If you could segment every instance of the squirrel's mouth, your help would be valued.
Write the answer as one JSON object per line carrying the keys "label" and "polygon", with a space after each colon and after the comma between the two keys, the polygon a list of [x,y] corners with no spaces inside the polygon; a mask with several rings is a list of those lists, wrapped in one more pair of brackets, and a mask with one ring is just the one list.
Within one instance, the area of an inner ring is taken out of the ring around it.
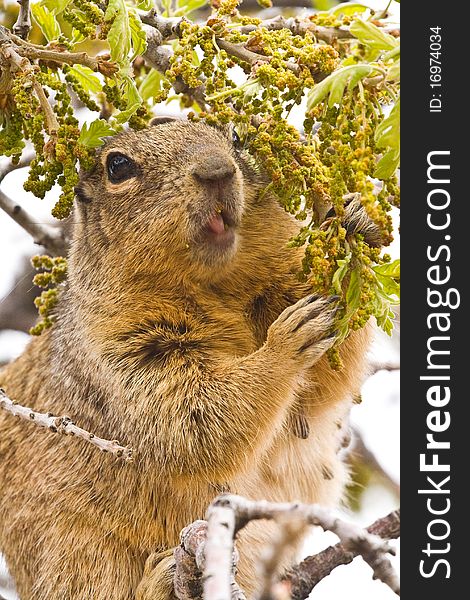
{"label": "squirrel's mouth", "polygon": [[220,247],[226,247],[234,243],[235,237],[236,220],[226,209],[217,209],[209,218],[203,228],[204,236],[208,240]]}

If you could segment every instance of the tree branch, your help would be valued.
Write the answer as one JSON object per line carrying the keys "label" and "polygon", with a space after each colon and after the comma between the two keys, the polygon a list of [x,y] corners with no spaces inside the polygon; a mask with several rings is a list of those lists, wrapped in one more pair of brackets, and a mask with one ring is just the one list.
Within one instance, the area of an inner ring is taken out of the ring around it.
{"label": "tree branch", "polygon": [[17,0],[20,7],[19,14],[17,20],[13,26],[13,32],[21,38],[26,40],[28,36],[31,29],[30,2],[29,0]]}
{"label": "tree branch", "polygon": [[108,77],[110,77],[118,71],[118,66],[112,62],[105,56],[98,56],[94,57],[89,55],[85,52],[72,52],[38,48],[33,45],[27,45],[23,44],[18,46],[17,50],[20,55],[32,60],[39,60],[55,62],[61,64],[66,64],[70,65],[79,64],[87,67]]}
{"label": "tree branch", "polygon": [[286,514],[282,519],[280,518],[276,519],[281,528],[278,534],[269,547],[265,551],[260,562],[260,578],[261,584],[259,593],[257,595],[257,600],[285,600],[290,598],[286,583],[278,580],[278,574],[283,560],[289,550],[292,550],[301,539],[305,531],[305,522],[301,519],[289,519]]}
{"label": "tree branch", "polygon": [[197,520],[182,530],[180,536],[180,545],[175,548],[174,556],[176,565],[174,579],[174,586],[175,596],[180,600],[198,600],[202,599],[202,588],[201,579],[203,567],[203,551],[207,528],[207,522],[202,520]]}
{"label": "tree branch", "polygon": [[[246,48],[244,43],[235,44],[222,38],[216,38],[216,42],[219,47],[227,52],[231,56],[239,59],[248,64],[252,67],[258,63],[263,62],[270,62],[271,57],[256,53]],[[297,74],[300,70],[300,66],[291,61],[285,61],[285,64],[288,69]]]}
{"label": "tree branch", "polygon": [[377,536],[355,525],[335,517],[326,509],[317,505],[274,503],[264,501],[254,502],[238,496],[226,495],[217,498],[210,506],[207,512],[208,528],[205,550],[204,593],[205,600],[231,600],[230,569],[234,535],[251,520],[260,519],[275,519],[284,517],[302,520],[305,525],[316,525],[333,532],[339,537],[343,546],[347,551],[361,555],[374,571],[374,576],[384,582],[399,595],[399,584],[398,579],[386,555],[388,553],[394,554],[393,548]]}
{"label": "tree branch", "polygon": [[205,600],[231,600],[231,590],[230,579],[232,568],[233,543],[237,528],[237,523],[235,506],[230,503],[231,496],[217,498],[210,506],[207,512],[208,529],[204,552],[205,558],[203,586]]}
{"label": "tree branch", "polygon": [[[146,50],[143,54],[145,61],[152,67],[164,74],[170,67],[170,60],[173,53],[171,48],[162,44],[163,39],[162,35],[158,30],[151,27],[146,27],[147,46]],[[178,77],[173,85],[175,92],[188,95],[195,101],[202,110],[208,109],[205,102],[205,88],[204,83],[201,79],[201,85],[196,88],[192,88],[185,83],[182,77]]]}
{"label": "tree branch", "polygon": [[[282,15],[279,15],[273,18],[261,21],[258,25],[252,24],[241,26],[238,30],[243,34],[248,34],[260,28],[271,30],[289,29],[293,35],[303,36],[309,33],[317,39],[325,42],[331,44],[339,40],[350,40],[356,38],[347,27],[335,27],[319,26],[309,19],[294,17],[287,18]],[[386,27],[382,30],[398,38],[401,32],[395,27]]]}
{"label": "tree branch", "polygon": [[[338,40],[350,40],[355,38],[348,28],[318,26],[308,18],[301,19],[294,17],[289,18],[279,15],[273,18],[263,21],[258,25],[246,25],[235,28],[243,34],[248,34],[260,28],[272,30],[288,29],[295,35],[305,35],[309,32],[317,39],[331,44]],[[159,15],[156,9],[152,9],[148,12],[139,14],[141,21],[155,30],[159,35],[148,36],[148,40],[154,49],[168,40],[180,36],[180,25],[186,20],[185,18],[165,17]],[[218,36],[215,40],[217,45],[231,56],[253,66],[261,62],[269,62],[271,57],[256,53],[246,48],[244,43],[234,43]],[[291,61],[286,61],[286,68],[297,74],[300,70],[299,65]],[[395,28],[384,28],[385,31],[398,36],[400,32]],[[151,54],[156,51],[147,49],[146,57],[152,63]],[[159,65],[159,61],[154,61],[154,65]],[[158,66],[155,67],[160,70]]]}
{"label": "tree branch", "polygon": [[374,375],[378,372],[383,370],[390,371],[396,371],[400,370],[400,362],[372,362],[368,374],[369,378]]}
{"label": "tree branch", "polygon": [[33,238],[34,243],[44,247],[52,256],[62,256],[66,253],[68,245],[65,236],[61,230],[45,224],[35,222],[34,218],[28,212],[0,190],[0,208],[2,209]]}
{"label": "tree branch", "polygon": [[[284,575],[283,580],[290,588],[290,592],[292,600],[303,600],[309,596],[314,587],[337,567],[341,565],[349,564],[360,553],[356,550],[349,550],[345,548],[343,544],[339,543],[334,546],[330,546],[321,552],[313,556],[307,558],[297,565],[293,567]],[[400,537],[400,511],[398,510],[376,521],[366,529],[368,532],[386,539],[394,539]]]}
{"label": "tree branch", "polygon": [[400,486],[387,472],[382,466],[373,452],[369,449],[365,443],[361,433],[357,428],[353,427],[353,444],[350,451],[353,456],[353,459],[356,459],[368,466],[398,498],[400,495]]}
{"label": "tree branch", "polygon": [[[56,62],[56,63],[69,65],[80,64],[87,67],[96,72],[99,72],[106,76],[113,76],[118,70],[118,65],[109,60],[109,55],[103,55],[94,57],[89,55],[85,52],[70,52],[65,50],[46,48],[31,43],[25,40],[21,37],[10,32],[7,28],[0,26],[0,40],[10,51],[13,50],[16,55],[29,60],[39,60]],[[17,69],[25,66],[24,62],[20,65],[17,58],[8,56]]]}
{"label": "tree branch", "polygon": [[[307,8],[312,9],[312,0],[272,0],[273,8]],[[242,6],[245,10],[248,9],[254,9],[258,11],[261,10],[257,0],[242,0]]]}
{"label": "tree branch", "polygon": [[[168,18],[160,16],[155,9],[151,9],[148,13],[140,15],[141,21],[159,31],[160,37],[152,42],[161,44],[165,41],[179,36],[179,29],[181,24],[185,21],[185,17],[179,18]],[[224,50],[231,56],[243,61],[252,66],[260,62],[269,62],[271,57],[256,53],[247,49],[243,43],[236,44],[226,40],[227,39],[217,37],[215,41],[218,47]],[[295,63],[290,61],[286,61],[286,67],[295,73],[300,72],[300,67]]]}
{"label": "tree branch", "polygon": [[19,404],[11,400],[3,389],[0,389],[0,407],[13,415],[47,429],[55,433],[73,436],[83,439],[93,445],[97,446],[101,451],[110,453],[126,460],[132,460],[132,451],[129,447],[121,446],[117,440],[110,441],[99,437],[75,425],[69,416],[62,416],[58,417],[48,413],[40,413]]}
{"label": "tree branch", "polygon": [[57,133],[59,129],[59,124],[56,117],[54,112],[46,96],[43,88],[37,80],[33,80],[33,88],[40,103],[42,109],[44,113],[45,125],[46,130],[50,137],[54,139],[54,143],[56,141]]}
{"label": "tree branch", "polygon": [[12,42],[12,34],[10,34],[9,30],[0,25],[0,65],[5,66],[1,71],[4,82],[9,80],[11,74],[24,69],[26,70],[30,70],[31,66],[29,62],[26,58],[20,56],[17,51],[18,49],[16,45]]}
{"label": "tree branch", "polygon": [[[67,253],[68,241],[62,229],[36,222],[33,217],[23,208],[15,202],[0,189],[0,207],[19,225],[32,237],[35,243],[42,246],[53,256],[62,256]],[[0,167],[0,187],[7,174],[14,170],[28,165],[32,161],[33,155],[26,155],[16,166],[12,162]]]}
{"label": "tree branch", "polygon": [[179,33],[179,27],[182,22],[187,21],[184,17],[164,17],[158,14],[158,12],[154,7],[144,14],[139,12],[139,17],[143,23],[152,27],[158,31],[161,35],[162,39],[160,43],[173,37],[178,37]]}
{"label": "tree branch", "polygon": [[[332,517],[326,509],[316,506],[254,502],[235,496],[219,496],[208,509],[209,522],[198,520],[181,531],[180,545],[174,552],[176,566],[174,585],[175,595],[180,600],[219,600],[226,598],[233,600],[245,600],[245,596],[234,580],[238,556],[233,547],[233,539],[237,532],[251,520],[261,518],[274,518],[282,527],[272,547],[268,548],[261,559],[262,581],[261,589],[257,596],[257,600],[305,600],[315,586],[337,566],[350,563],[356,556],[361,555],[371,564],[375,566],[374,576],[389,583],[395,579],[394,591],[399,591],[394,571],[388,561],[383,561],[382,553],[385,546],[377,538],[394,539],[400,536],[400,514],[399,509],[376,521],[366,530]],[[303,533],[306,524],[321,524],[322,527],[341,535],[342,542],[306,559],[289,570],[280,581],[276,579],[276,571],[288,544],[295,544]],[[204,593],[202,597],[201,580],[204,586]]]}

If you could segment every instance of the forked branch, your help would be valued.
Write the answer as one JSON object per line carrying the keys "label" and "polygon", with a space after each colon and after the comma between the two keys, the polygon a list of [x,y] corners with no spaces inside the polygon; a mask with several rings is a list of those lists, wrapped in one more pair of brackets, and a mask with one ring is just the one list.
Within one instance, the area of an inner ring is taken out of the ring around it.
{"label": "forked branch", "polygon": [[[317,505],[283,504],[264,502],[254,502],[238,496],[227,495],[218,497],[208,509],[208,521],[196,521],[181,532],[181,543],[174,553],[176,565],[174,588],[177,600],[217,600],[245,600],[245,596],[234,580],[238,556],[233,543],[238,531],[253,519],[274,519],[280,525],[278,536],[260,559],[261,574],[257,600],[280,600],[288,597],[294,600],[305,600],[317,584],[338,566],[349,563],[359,554],[374,568],[374,577],[380,579],[399,594],[399,581],[385,553],[395,553],[386,540],[397,538],[400,534],[400,514],[398,510],[376,521],[369,528],[364,529],[335,517],[326,509]],[[292,567],[279,581],[276,574],[287,546],[294,545],[305,532],[307,526],[313,524],[334,532],[342,541]]]}

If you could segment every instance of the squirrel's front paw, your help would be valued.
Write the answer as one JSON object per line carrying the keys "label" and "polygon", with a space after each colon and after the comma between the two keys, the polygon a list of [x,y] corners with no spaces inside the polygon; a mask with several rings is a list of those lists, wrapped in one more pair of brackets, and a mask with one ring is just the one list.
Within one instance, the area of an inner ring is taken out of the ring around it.
{"label": "squirrel's front paw", "polygon": [[338,296],[328,297],[319,297],[315,295],[311,295],[302,299],[295,304],[285,309],[268,330],[267,347],[276,352],[282,357],[294,359],[296,363],[308,368],[318,361],[321,357],[334,343],[336,334],[333,330],[334,318],[337,308]]}
{"label": "squirrel's front paw", "polygon": [[173,582],[175,570],[174,549],[170,549],[162,552],[151,554],[146,562],[143,577],[136,591],[135,600],[176,600]]}
{"label": "squirrel's front paw", "polygon": [[[384,241],[382,232],[379,226],[370,218],[361,202],[361,197],[359,193],[354,193],[344,196],[345,202],[345,211],[342,223],[349,234],[359,233],[363,235],[367,244],[372,247],[378,247],[382,246]],[[334,216],[335,212],[332,208],[326,217]]]}

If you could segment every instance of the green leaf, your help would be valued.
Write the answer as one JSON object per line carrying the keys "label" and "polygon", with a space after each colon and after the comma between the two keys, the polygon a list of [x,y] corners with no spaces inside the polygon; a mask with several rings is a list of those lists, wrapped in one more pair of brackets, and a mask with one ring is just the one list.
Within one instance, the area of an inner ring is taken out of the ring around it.
{"label": "green leaf", "polygon": [[350,29],[351,33],[360,41],[365,45],[376,50],[392,50],[400,43],[397,39],[383,31],[375,25],[370,22],[357,19],[351,24]]}
{"label": "green leaf", "polygon": [[[384,278],[377,274],[376,287],[376,296],[382,300],[382,306],[388,308],[392,304],[399,304],[400,290],[399,285],[396,281],[391,278]],[[389,294],[385,289],[390,289],[391,291]]]}
{"label": "green leaf", "polygon": [[126,110],[120,112],[116,118],[117,123],[121,124],[127,122],[131,116],[135,113],[140,106],[142,101],[141,97],[134,81],[131,77],[126,75],[122,77],[122,80],[120,84],[121,91],[123,98],[126,102],[127,106]]}
{"label": "green leaf", "polygon": [[260,81],[256,78],[248,81],[243,86],[243,93],[244,97],[248,99],[253,97],[261,91],[262,91],[263,87],[259,82]]}
{"label": "green leaf", "polygon": [[144,101],[148,100],[156,95],[161,91],[162,87],[163,76],[156,69],[151,69],[144,78],[141,83],[138,90],[141,97]]}
{"label": "green leaf", "polygon": [[312,0],[314,7],[319,11],[327,11],[331,8],[332,2],[332,0]]}
{"label": "green leaf", "polygon": [[387,61],[393,59],[397,62],[400,58],[400,51],[401,53],[400,45],[397,45],[395,48],[388,52],[383,55],[383,61]]}
{"label": "green leaf", "polygon": [[153,0],[142,0],[137,4],[137,8],[141,10],[145,10],[147,11],[153,8],[154,4]]}
{"label": "green leaf", "polygon": [[348,271],[351,258],[351,253],[349,253],[344,260],[337,260],[338,268],[335,272],[332,279],[332,285],[335,290],[337,294],[342,295],[342,286],[341,284]]}
{"label": "green leaf", "polygon": [[395,317],[393,311],[387,310],[384,314],[376,317],[377,325],[382,328],[387,335],[391,336],[394,328],[393,318]]}
{"label": "green leaf", "polygon": [[142,55],[145,51],[147,47],[147,43],[145,31],[143,29],[142,23],[140,19],[133,11],[129,11],[128,15],[129,19],[130,28],[133,51],[133,55],[132,60],[138,55]]}
{"label": "green leaf", "polygon": [[345,2],[336,6],[329,11],[330,14],[337,15],[343,15],[348,16],[364,12],[369,8],[363,4],[357,3],[353,3]]}
{"label": "green leaf", "polygon": [[392,278],[379,275],[377,275],[377,281],[382,285],[382,289],[387,299],[387,304],[391,303],[395,303],[400,297],[400,284]]}
{"label": "green leaf", "polygon": [[72,32],[71,41],[72,45],[75,45],[85,40],[85,36],[79,31],[73,27],[72,28]]}
{"label": "green leaf", "polygon": [[377,282],[377,295],[382,297],[385,305],[387,306],[391,303],[395,303],[397,302],[396,298],[400,299],[400,286],[399,282],[400,276],[400,260],[397,259],[391,263],[386,263],[381,265],[377,265],[372,268],[376,276]]}
{"label": "green leaf", "polygon": [[321,82],[315,85],[308,94],[307,105],[308,110],[310,110],[329,96],[329,100],[328,104],[331,108],[335,103],[341,103],[346,88],[353,89],[358,83],[362,79],[369,76],[375,70],[374,66],[366,64],[359,64],[355,65],[349,65],[341,68],[333,72]]}
{"label": "green leaf", "polygon": [[41,0],[40,4],[48,9],[51,13],[55,15],[59,14],[64,11],[67,6],[73,1],[71,0]]}
{"label": "green leaf", "polygon": [[373,269],[375,272],[385,276],[390,277],[397,279],[401,278],[400,277],[400,260],[396,258],[396,260],[390,263],[386,263],[379,265],[374,266]]}
{"label": "green leaf", "polygon": [[33,4],[31,8],[34,19],[40,28],[47,41],[56,40],[60,36],[61,32],[59,25],[53,13],[49,11],[46,7],[39,4]]}
{"label": "green leaf", "polygon": [[383,180],[388,179],[393,176],[397,169],[400,163],[400,149],[391,149],[384,154],[380,159],[377,164],[373,175],[375,178]]}
{"label": "green leaf", "polygon": [[73,73],[81,85],[87,92],[94,93],[98,93],[102,91],[102,84],[98,76],[89,68],[85,66],[79,65],[75,65],[69,69],[71,73]]}
{"label": "green leaf", "polygon": [[398,167],[400,160],[400,99],[398,99],[390,113],[378,126],[375,131],[374,138],[378,148],[389,148],[378,162],[373,176],[382,179],[386,179],[392,176]]}
{"label": "green leaf", "polygon": [[397,60],[391,66],[388,70],[387,77],[385,78],[389,81],[391,80],[395,80],[399,81],[400,79],[400,62],[401,61]]}
{"label": "green leaf", "polygon": [[124,0],[109,0],[108,7],[105,14],[106,21],[114,20],[108,32],[107,38],[110,48],[111,59],[122,67],[129,67],[129,55],[131,48],[131,35],[128,11]]}
{"label": "green leaf", "polygon": [[107,122],[101,119],[97,119],[88,126],[86,122],[83,126],[79,137],[78,142],[87,147],[93,148],[98,147],[103,144],[103,138],[107,136],[114,135],[116,132]]}
{"label": "green leaf", "polygon": [[187,16],[192,12],[204,6],[208,3],[208,0],[180,0],[178,4],[179,8],[174,12],[174,16]]}
{"label": "green leaf", "polygon": [[361,282],[360,269],[356,267],[351,273],[350,280],[348,288],[346,295],[346,300],[348,307],[348,313],[352,313],[358,308],[360,304],[361,286]]}
{"label": "green leaf", "polygon": [[374,134],[374,140],[379,148],[384,148],[388,147],[396,149],[400,147],[400,98],[396,102],[389,115],[378,125]]}

